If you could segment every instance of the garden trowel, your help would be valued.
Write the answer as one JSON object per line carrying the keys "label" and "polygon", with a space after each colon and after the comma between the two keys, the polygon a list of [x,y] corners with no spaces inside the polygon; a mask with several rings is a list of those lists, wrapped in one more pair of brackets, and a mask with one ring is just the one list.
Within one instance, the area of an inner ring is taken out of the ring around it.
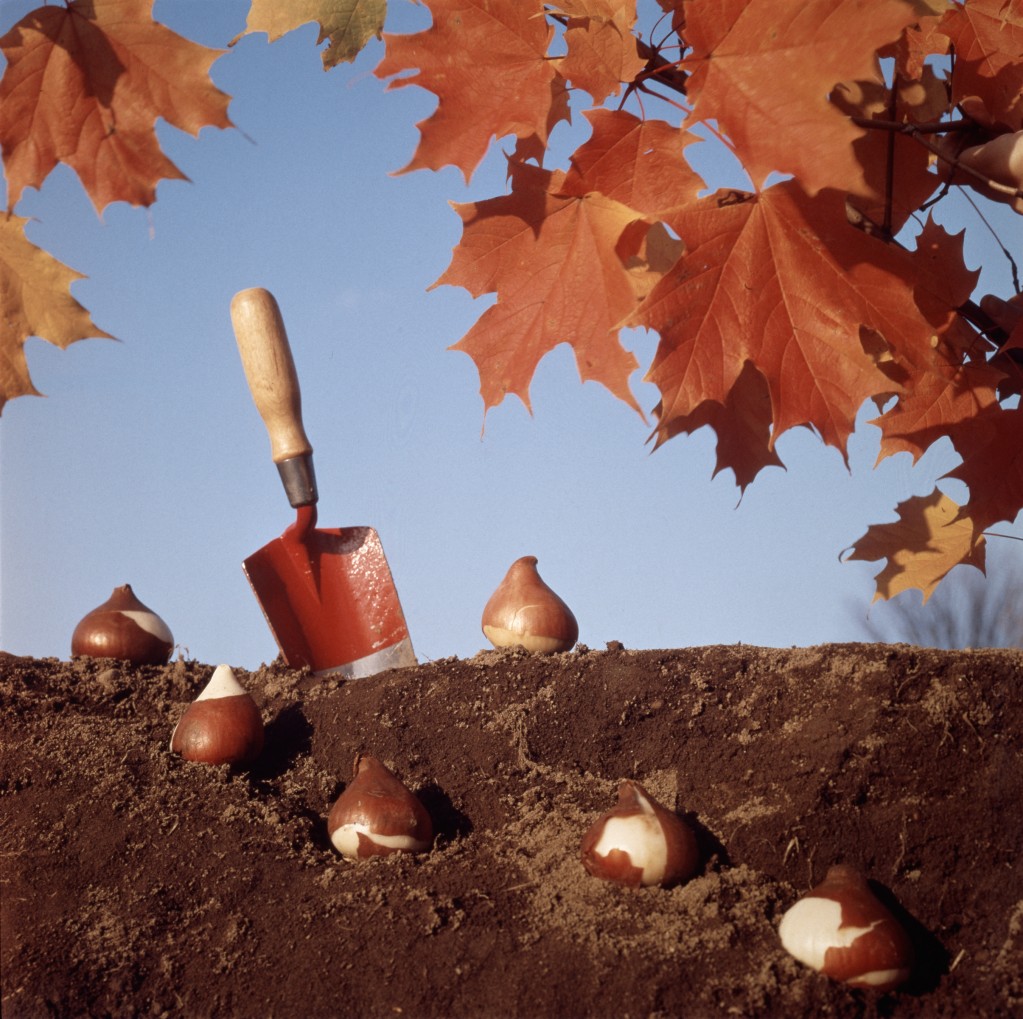
{"label": "garden trowel", "polygon": [[236,293],[231,306],[232,321],[250,391],[270,437],[272,456],[297,519],[283,534],[244,560],[244,569],[287,664],[293,668],[309,667],[318,674],[336,673],[349,678],[365,677],[389,669],[417,664],[393,578],[376,530],[365,526],[317,530],[317,491],[311,449],[302,421],[299,384],[281,313],[273,295],[258,287]]}

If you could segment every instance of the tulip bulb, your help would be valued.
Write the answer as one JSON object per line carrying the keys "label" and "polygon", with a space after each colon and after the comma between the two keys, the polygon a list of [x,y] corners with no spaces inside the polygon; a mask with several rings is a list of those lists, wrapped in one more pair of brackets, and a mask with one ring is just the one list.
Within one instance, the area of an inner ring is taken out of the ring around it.
{"label": "tulip bulb", "polygon": [[168,663],[173,647],[173,637],[166,623],[155,613],[136,598],[130,584],[116,587],[108,600],[88,613],[80,621],[73,632],[71,644],[71,655],[83,655],[96,658],[113,658],[127,661],[134,665],[160,665]]}
{"label": "tulip bulb", "polygon": [[581,848],[582,864],[591,875],[631,887],[659,885],[666,886],[687,880],[695,874],[699,863],[699,850],[694,832],[681,818],[661,805],[637,782],[626,780],[620,784],[617,805],[593,824],[583,837]]}
{"label": "tulip bulb", "polygon": [[353,779],[332,806],[328,816],[328,833],[334,847],[346,858],[354,860],[400,852],[422,852],[429,849],[433,840],[433,825],[429,814],[415,795],[378,758],[361,754],[355,757]]}
{"label": "tulip bulb", "polygon": [[524,556],[514,562],[484,608],[481,626],[485,635],[496,648],[521,646],[530,651],[544,653],[562,652],[571,649],[578,639],[578,625],[575,617],[567,605],[539,576],[536,556]]}
{"label": "tulip bulb", "polygon": [[872,892],[865,877],[853,867],[842,864],[830,867],[823,881],[785,913],[780,924],[779,933],[783,947],[799,961],[833,979],[853,986],[885,991],[894,989],[909,978],[913,963],[913,949],[907,931]]}
{"label": "tulip bulb", "polygon": [[222,664],[217,667],[205,688],[186,710],[172,733],[170,748],[188,760],[211,764],[240,764],[253,762],[259,755],[264,746],[264,727],[259,709],[250,695],[240,684],[229,666]]}

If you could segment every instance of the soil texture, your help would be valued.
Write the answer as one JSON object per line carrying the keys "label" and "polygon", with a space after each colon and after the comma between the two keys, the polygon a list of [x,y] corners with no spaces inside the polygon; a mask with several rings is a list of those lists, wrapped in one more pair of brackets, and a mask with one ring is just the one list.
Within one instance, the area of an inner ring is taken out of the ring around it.
{"label": "soil texture", "polygon": [[[50,1017],[526,1017],[978,1017],[1023,1015],[1023,651],[940,651],[879,643],[780,649],[738,646],[632,651],[615,644],[550,656],[490,651],[349,682],[288,670],[280,662],[236,676],[255,698],[266,726],[266,749],[248,769],[188,763],[169,751],[171,729],[212,673],[212,666],[181,659],[165,667],[130,668],[112,660],[19,658],[0,653],[0,785],[3,1017]],[[910,930],[918,961],[908,985],[886,994],[838,985],[797,962],[781,947],[776,928],[783,912],[840,860],[860,867]],[[701,848],[700,872],[680,887],[631,890],[590,877],[579,863],[579,842],[590,824],[613,805],[624,778],[636,779],[695,828]],[[373,753],[402,778],[430,811],[437,833],[433,850],[348,863],[330,846],[325,819],[359,752]]]}

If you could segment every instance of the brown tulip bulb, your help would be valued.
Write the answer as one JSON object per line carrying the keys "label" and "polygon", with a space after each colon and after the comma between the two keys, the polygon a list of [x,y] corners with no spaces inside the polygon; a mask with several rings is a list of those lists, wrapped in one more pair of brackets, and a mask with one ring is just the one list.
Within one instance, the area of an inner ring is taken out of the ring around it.
{"label": "brown tulip bulb", "polygon": [[373,756],[361,754],[355,758],[353,779],[332,806],[328,816],[328,833],[334,847],[346,858],[354,860],[400,852],[422,852],[429,849],[433,840],[433,825],[429,814],[418,799],[383,763]]}
{"label": "brown tulip bulb", "polygon": [[539,576],[536,556],[524,556],[514,562],[484,608],[481,626],[485,635],[496,648],[521,646],[530,651],[544,653],[562,652],[571,649],[578,639],[578,625],[575,617],[567,605]]}
{"label": "brown tulip bulb", "polygon": [[98,658],[113,658],[127,661],[134,665],[159,665],[168,663],[173,647],[173,637],[165,622],[156,614],[137,599],[129,584],[114,588],[111,598],[85,615],[72,633],[71,655],[82,655]]}
{"label": "brown tulip bulb", "polygon": [[823,881],[785,913],[780,924],[779,933],[783,947],[799,961],[833,979],[850,985],[883,991],[892,990],[907,980],[912,970],[914,953],[909,936],[904,927],[873,893],[865,877],[853,867],[841,864],[830,867]]}
{"label": "brown tulip bulb", "polygon": [[661,805],[637,782],[626,780],[620,784],[617,805],[592,825],[583,838],[581,848],[582,862],[587,871],[594,876],[631,887],[659,885],[666,886],[689,880],[696,872],[699,864],[699,850],[694,832],[681,818]]}
{"label": "brown tulip bulb", "polygon": [[264,743],[264,727],[259,709],[250,695],[239,683],[228,665],[218,665],[206,686],[181,717],[171,737],[170,749],[190,761],[212,764],[244,764],[253,762],[262,751]]}

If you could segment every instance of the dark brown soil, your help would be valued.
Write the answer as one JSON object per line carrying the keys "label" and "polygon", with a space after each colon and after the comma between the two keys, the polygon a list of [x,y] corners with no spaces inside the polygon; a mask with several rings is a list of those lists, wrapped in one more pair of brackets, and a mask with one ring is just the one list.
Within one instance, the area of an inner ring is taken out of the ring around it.
{"label": "dark brown soil", "polygon": [[[210,675],[211,667],[192,662],[129,670],[109,661],[0,658],[3,1014],[6,1019],[43,1016],[389,1017],[912,1016],[1023,1016],[1023,706],[1020,651],[947,652],[881,644],[781,650],[741,646],[634,652],[614,646],[547,657],[492,651],[354,682],[324,681],[275,665],[237,676],[253,692],[267,724],[267,750],[250,771],[190,764],[167,752],[173,724]],[[805,969],[780,947],[776,925],[785,909],[839,859],[859,865],[904,911],[921,959],[909,987],[889,995],[849,989]],[[578,862],[579,841],[590,823],[613,804],[619,779],[631,776],[697,826],[705,860],[699,876],[674,889],[629,890],[591,878]],[[324,821],[360,750],[378,755],[421,796],[440,832],[432,853],[346,863],[330,847]]]}

